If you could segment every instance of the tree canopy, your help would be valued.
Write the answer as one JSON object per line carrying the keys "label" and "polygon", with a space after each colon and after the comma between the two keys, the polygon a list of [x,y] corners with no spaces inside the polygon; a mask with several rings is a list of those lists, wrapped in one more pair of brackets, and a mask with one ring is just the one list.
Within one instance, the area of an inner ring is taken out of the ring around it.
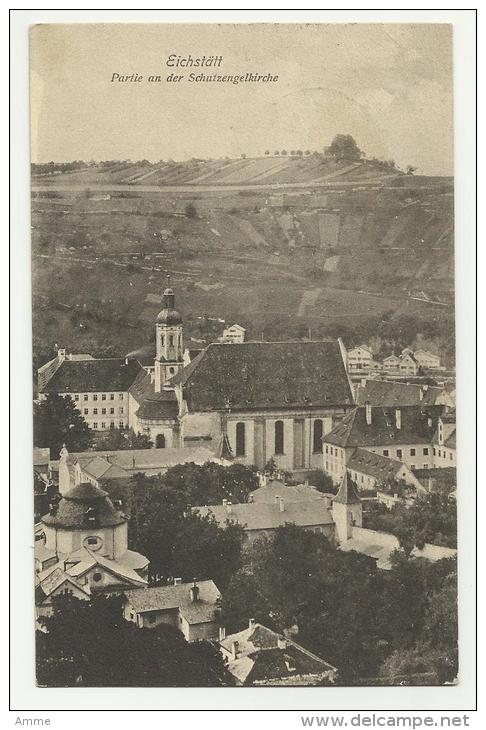
{"label": "tree canopy", "polygon": [[85,420],[69,396],[64,397],[54,393],[47,395],[46,399],[34,405],[34,445],[40,447],[50,447],[51,458],[57,459],[64,443],[69,451],[85,451],[92,443],[92,434]]}
{"label": "tree canopy", "polygon": [[352,161],[359,161],[363,155],[352,135],[342,134],[337,134],[332,141],[327,151],[331,156],[339,160]]}
{"label": "tree canopy", "polygon": [[99,595],[85,602],[68,596],[56,597],[53,602],[53,615],[45,620],[46,632],[36,631],[36,660],[38,685],[50,687],[85,686],[142,687],[175,686],[183,687],[206,686],[223,686],[233,683],[220,653],[208,642],[187,643],[181,633],[171,626],[163,624],[153,629],[140,629],[122,617],[122,598]]}

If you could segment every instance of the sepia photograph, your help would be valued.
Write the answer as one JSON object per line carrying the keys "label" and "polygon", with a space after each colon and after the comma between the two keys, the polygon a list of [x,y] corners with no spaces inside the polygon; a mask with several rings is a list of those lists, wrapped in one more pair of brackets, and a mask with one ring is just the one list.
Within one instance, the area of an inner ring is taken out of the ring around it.
{"label": "sepia photograph", "polygon": [[32,575],[37,688],[201,688],[338,687],[454,687],[463,680],[458,637],[457,502],[464,485],[456,477],[456,382],[453,26],[447,23],[35,23],[29,32],[31,169],[32,367],[33,451]]}

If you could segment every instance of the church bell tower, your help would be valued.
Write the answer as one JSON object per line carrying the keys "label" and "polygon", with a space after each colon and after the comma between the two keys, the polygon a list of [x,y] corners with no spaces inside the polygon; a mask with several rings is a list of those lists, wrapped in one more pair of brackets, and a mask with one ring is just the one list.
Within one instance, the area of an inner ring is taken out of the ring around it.
{"label": "church bell tower", "polygon": [[169,287],[163,292],[163,308],[158,315],[156,321],[156,346],[155,369],[155,391],[160,392],[165,384],[183,365],[183,321],[181,316],[175,308],[175,295],[173,289]]}

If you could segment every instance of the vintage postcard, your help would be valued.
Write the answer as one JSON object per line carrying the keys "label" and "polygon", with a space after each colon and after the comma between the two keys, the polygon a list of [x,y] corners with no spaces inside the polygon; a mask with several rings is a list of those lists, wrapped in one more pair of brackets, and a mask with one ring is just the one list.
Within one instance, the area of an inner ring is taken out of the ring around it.
{"label": "vintage postcard", "polygon": [[39,24],[30,27],[33,432],[36,677],[37,687],[208,687],[231,688],[308,687],[425,687],[460,684],[457,607],[457,495],[464,486],[456,480],[456,394],[453,118],[453,27],[446,23]]}

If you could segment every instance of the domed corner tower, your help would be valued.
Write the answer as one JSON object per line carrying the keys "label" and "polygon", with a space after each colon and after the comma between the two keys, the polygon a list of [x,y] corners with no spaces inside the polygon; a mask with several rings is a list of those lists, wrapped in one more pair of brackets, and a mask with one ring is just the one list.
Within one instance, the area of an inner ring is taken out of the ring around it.
{"label": "domed corner tower", "polygon": [[84,547],[95,553],[112,560],[117,560],[127,552],[128,544],[128,527],[126,517],[113,505],[106,492],[90,483],[85,482],[77,485],[63,494],[59,502],[41,520],[44,528],[46,548],[62,555],[70,554]]}
{"label": "domed corner tower", "polygon": [[163,308],[159,313],[156,320],[156,346],[155,369],[155,392],[160,392],[165,384],[183,365],[183,318],[175,308],[175,295],[172,288],[166,288],[163,294]]}

